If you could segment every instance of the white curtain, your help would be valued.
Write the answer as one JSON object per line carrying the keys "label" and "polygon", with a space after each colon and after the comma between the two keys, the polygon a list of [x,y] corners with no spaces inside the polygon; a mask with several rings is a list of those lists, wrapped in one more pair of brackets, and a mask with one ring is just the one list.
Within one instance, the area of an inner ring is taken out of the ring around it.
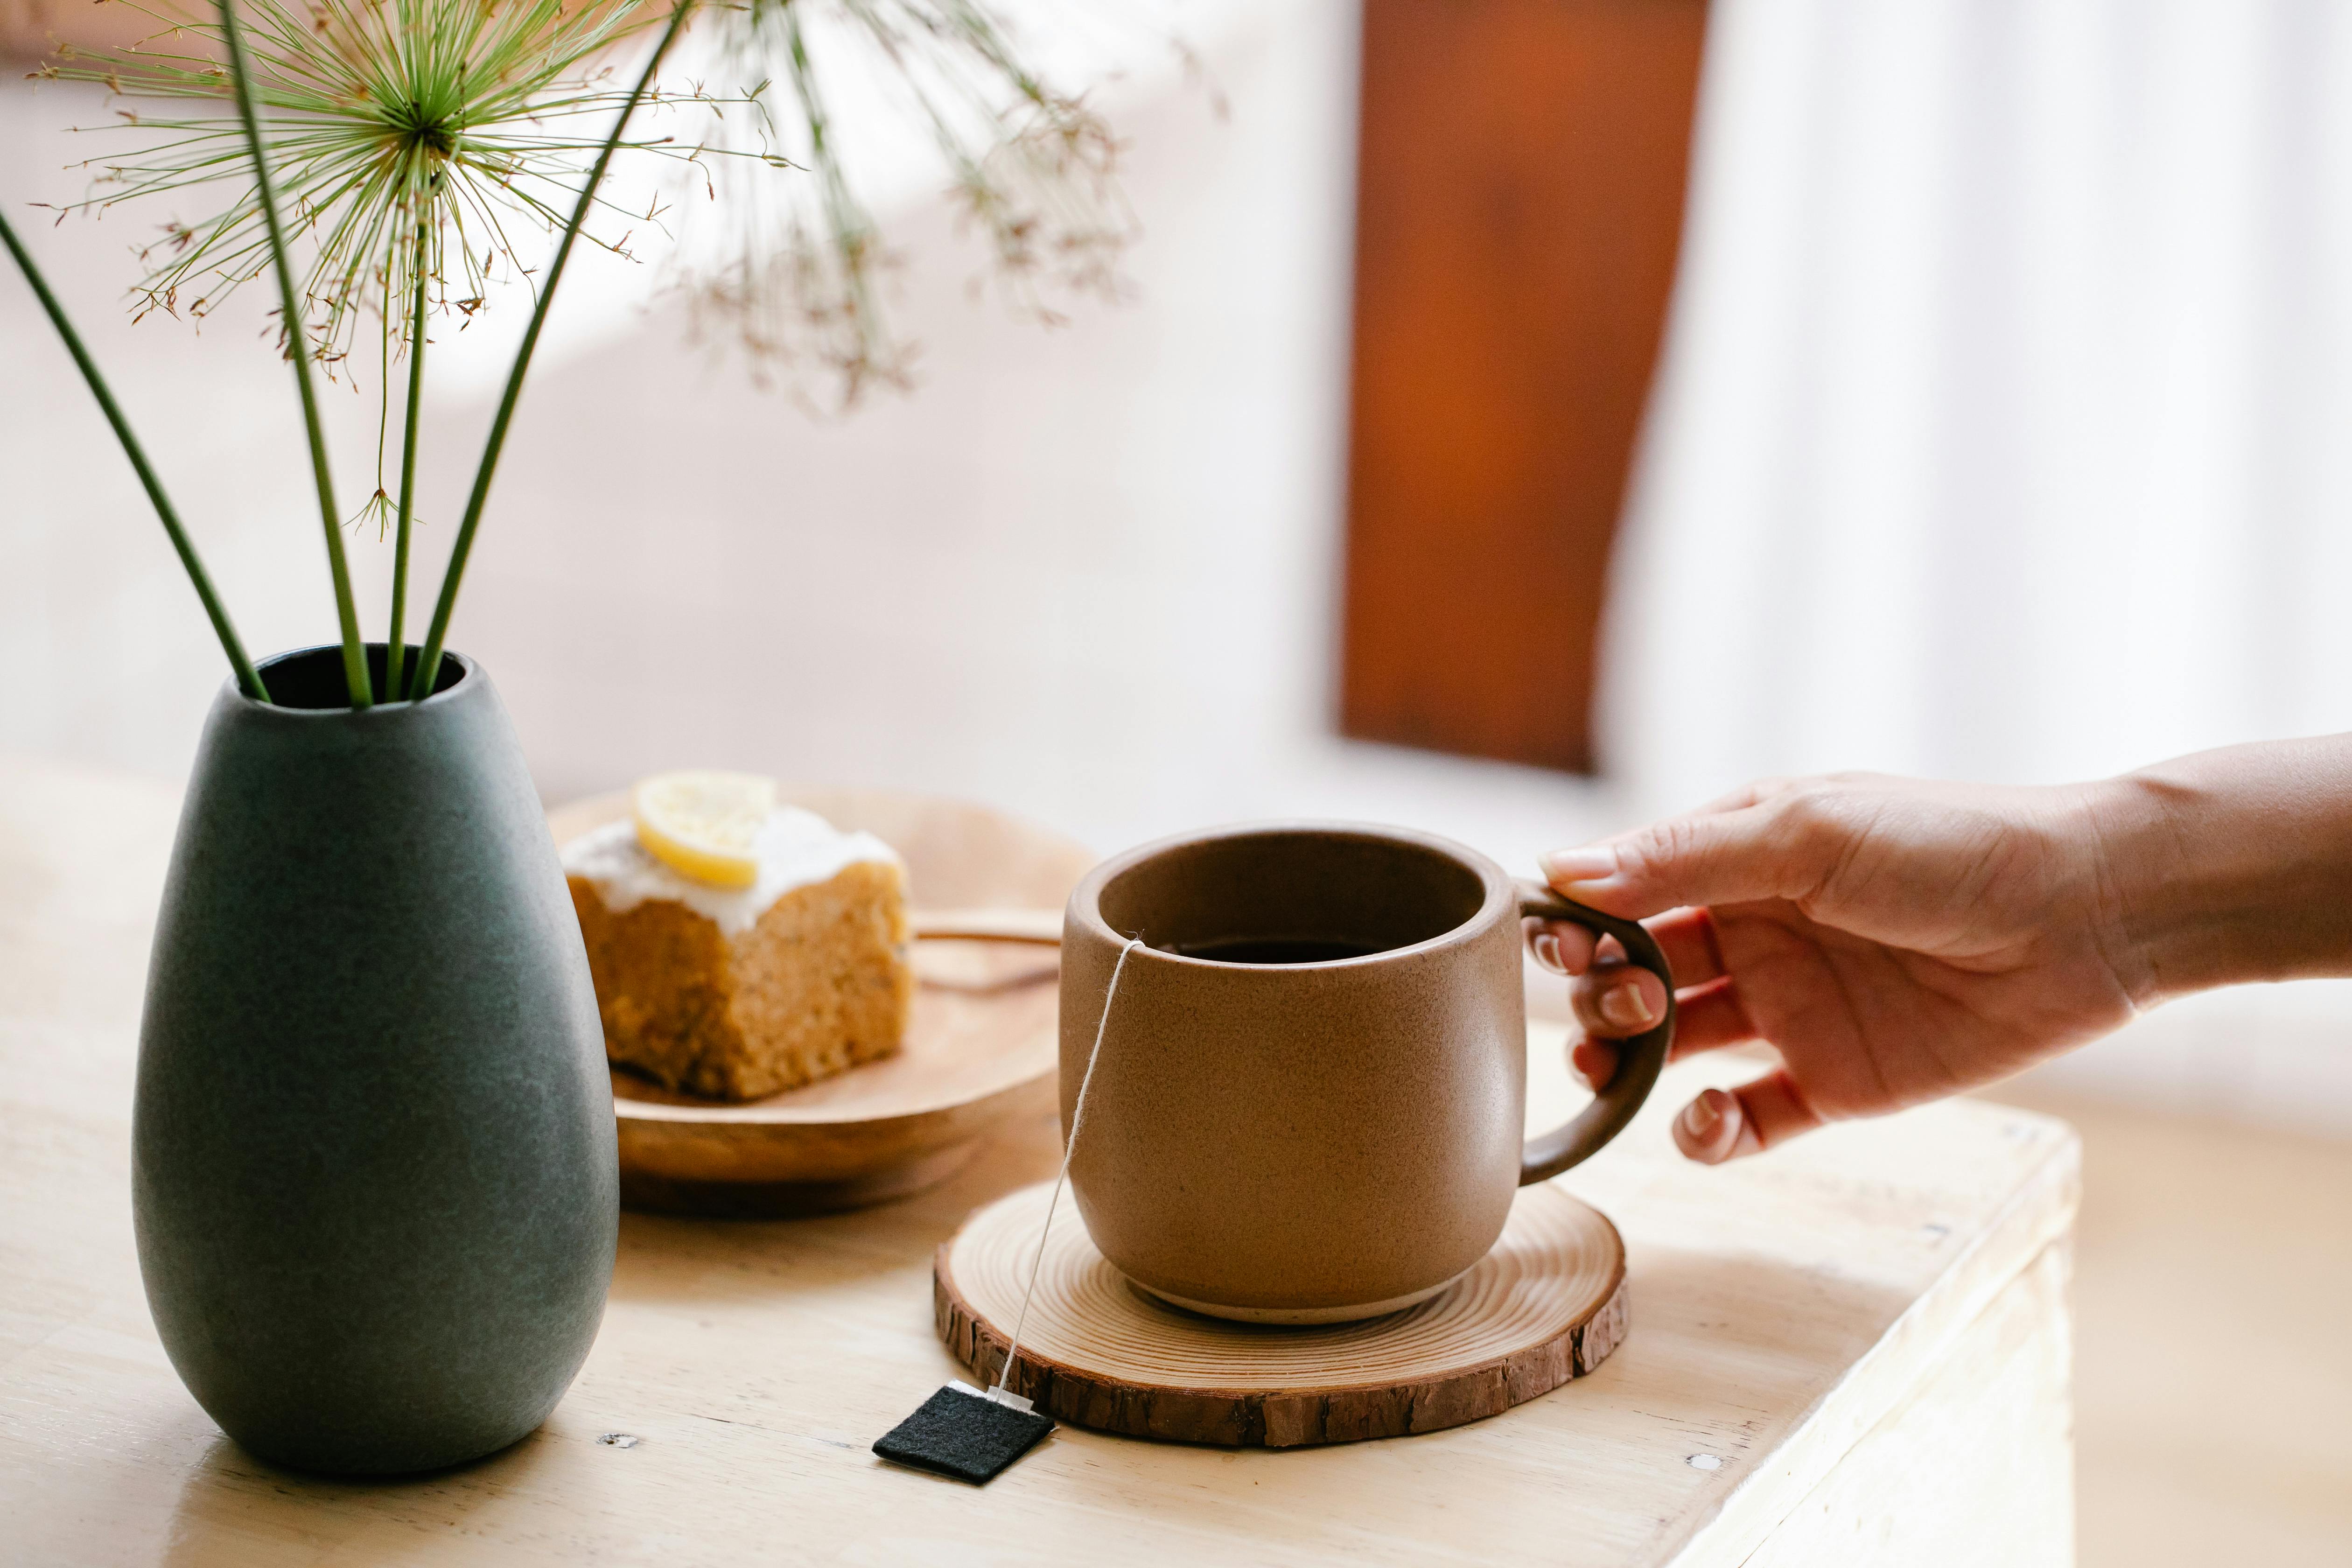
{"label": "white curtain", "polygon": [[[1643,812],[1682,806],[1758,773],[1862,768],[2012,782],[2078,778],[2232,741],[2352,728],[2352,5],[2325,0],[1717,0],[1678,298],[1614,588],[1603,700],[1606,759]],[[2084,1070],[2172,1097],[2352,1128],[2352,1002],[2334,984],[2210,1000],[2090,1060]]]}
{"label": "white curtain", "polygon": [[1605,728],[1611,768],[1654,805],[1676,805],[1759,773],[1858,767],[2017,781],[2083,776],[2231,741],[2352,725],[2352,7],[2331,0],[1717,0],[1679,297],[1616,589]]}

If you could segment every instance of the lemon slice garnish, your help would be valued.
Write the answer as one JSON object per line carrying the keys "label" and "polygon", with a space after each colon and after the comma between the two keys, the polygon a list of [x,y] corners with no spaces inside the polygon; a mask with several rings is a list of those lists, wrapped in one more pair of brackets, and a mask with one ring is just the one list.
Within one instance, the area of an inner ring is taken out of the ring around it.
{"label": "lemon slice garnish", "polygon": [[768,777],[728,772],[701,771],[664,773],[639,782],[631,793],[632,814],[639,841],[647,851],[685,877],[714,886],[746,889],[756,881],[759,868],[752,841],[775,807],[776,785]]}

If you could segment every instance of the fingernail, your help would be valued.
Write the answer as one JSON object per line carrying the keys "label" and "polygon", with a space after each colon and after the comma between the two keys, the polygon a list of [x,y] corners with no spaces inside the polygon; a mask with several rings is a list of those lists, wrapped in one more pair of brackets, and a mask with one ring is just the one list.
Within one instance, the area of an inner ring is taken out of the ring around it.
{"label": "fingernail", "polygon": [[1539,965],[1551,973],[1564,976],[1568,973],[1561,952],[1559,938],[1552,932],[1538,932],[1532,944],[1533,954]]}
{"label": "fingernail", "polygon": [[1710,1088],[1687,1105],[1677,1118],[1677,1141],[1686,1156],[1706,1163],[1722,1163],[1738,1146],[1740,1112],[1736,1100],[1725,1090]]}
{"label": "fingernail", "polygon": [[1617,868],[1617,858],[1613,849],[1606,845],[1592,845],[1550,852],[1541,858],[1548,879],[1554,884],[1591,881],[1604,879],[1613,875]]}
{"label": "fingernail", "polygon": [[1613,1026],[1629,1028],[1645,1027],[1654,1021],[1649,1005],[1642,994],[1638,982],[1628,980],[1613,985],[1602,993],[1598,1001],[1598,1010],[1603,1019]]}
{"label": "fingernail", "polygon": [[1716,1102],[1718,1090],[1706,1090],[1688,1103],[1680,1114],[1681,1128],[1694,1142],[1705,1144],[1720,1124],[1722,1114]]}

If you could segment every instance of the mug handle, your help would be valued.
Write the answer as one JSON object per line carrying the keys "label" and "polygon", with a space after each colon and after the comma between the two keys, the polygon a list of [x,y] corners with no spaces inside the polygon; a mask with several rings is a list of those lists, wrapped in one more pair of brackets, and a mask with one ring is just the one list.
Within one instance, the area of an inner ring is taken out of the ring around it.
{"label": "mug handle", "polygon": [[1575,1120],[1528,1142],[1523,1149],[1519,1185],[1548,1180],[1589,1159],[1628,1125],[1654,1085],[1666,1060],[1675,1025],[1675,984],[1670,967],[1656,942],[1642,925],[1586,907],[1531,882],[1517,882],[1520,917],[1567,921],[1619,940],[1633,963],[1652,973],[1664,983],[1667,1000],[1664,1018],[1643,1034],[1617,1041],[1621,1056],[1616,1074]]}

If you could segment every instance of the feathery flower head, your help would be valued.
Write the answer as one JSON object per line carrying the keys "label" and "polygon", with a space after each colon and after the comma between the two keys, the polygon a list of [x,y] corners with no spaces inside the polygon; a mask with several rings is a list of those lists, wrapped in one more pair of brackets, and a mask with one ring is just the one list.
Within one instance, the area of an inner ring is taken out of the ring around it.
{"label": "feathery flower head", "polygon": [[[1010,27],[978,0],[702,0],[693,24],[703,86],[650,100],[699,117],[692,136],[641,136],[620,146],[675,161],[683,184],[712,198],[720,241],[681,252],[676,266],[700,335],[740,343],[760,373],[782,366],[796,384],[822,377],[845,408],[875,386],[907,386],[913,353],[883,308],[883,280],[897,262],[845,159],[833,90],[877,85],[898,110],[899,123],[926,147],[1017,311],[1055,324],[1057,295],[1121,296],[1118,260],[1138,229],[1118,184],[1118,141],[1082,98],[1053,87],[1022,58]],[[362,316],[379,316],[386,365],[413,327],[407,304],[420,277],[439,310],[481,309],[493,279],[528,275],[539,236],[563,226],[586,166],[626,95],[601,65],[624,40],[688,0],[245,0],[240,8],[263,139],[303,267],[302,293],[317,358],[333,367],[350,356]],[[162,30],[128,52],[100,60],[68,56],[40,74],[100,82],[140,105],[103,133],[134,139],[135,152],[89,161],[101,174],[89,209],[153,196],[212,197],[209,215],[172,221],[142,254],[151,270],[134,292],[138,308],[199,317],[268,266],[268,238],[230,95],[218,22],[146,9],[173,0],[118,0],[154,18]],[[596,200],[606,230],[583,237],[623,255],[637,226],[663,224],[659,205],[629,212],[606,190]]]}
{"label": "feathery flower head", "polygon": [[[261,133],[297,247],[310,251],[302,286],[318,357],[332,364],[348,355],[361,313],[378,313],[389,338],[408,329],[404,305],[422,276],[437,305],[468,313],[480,307],[490,278],[520,272],[516,229],[540,234],[563,226],[582,172],[626,92],[606,85],[596,58],[667,7],[650,0],[248,0],[240,7]],[[204,193],[221,202],[208,216],[166,224],[164,239],[141,252],[152,269],[136,292],[142,307],[198,316],[268,266],[268,242],[225,66],[219,23],[149,12],[163,27],[142,45],[100,62],[68,56],[41,75],[100,81],[125,98],[163,100],[159,110],[127,112],[110,133],[136,137],[137,152],[93,161],[104,190],[83,206],[105,208],[133,198]],[[691,157],[663,140],[626,144]]]}
{"label": "feathery flower head", "polygon": [[[968,224],[986,243],[992,269],[1021,311],[1050,324],[1061,319],[1051,300],[1056,291],[1118,299],[1124,288],[1117,263],[1138,229],[1117,183],[1119,142],[1081,98],[1057,90],[1025,62],[1007,26],[977,0],[715,0],[701,51],[723,88],[698,142],[753,157],[716,161],[711,194],[724,205],[727,244],[686,262],[686,288],[703,331],[723,325],[760,365],[829,374],[845,407],[873,385],[905,385],[913,351],[892,329],[880,300],[882,278],[896,261],[844,161],[829,87],[859,63],[882,82],[930,145]],[[806,169],[808,177],[788,182],[757,179],[758,161]]]}

